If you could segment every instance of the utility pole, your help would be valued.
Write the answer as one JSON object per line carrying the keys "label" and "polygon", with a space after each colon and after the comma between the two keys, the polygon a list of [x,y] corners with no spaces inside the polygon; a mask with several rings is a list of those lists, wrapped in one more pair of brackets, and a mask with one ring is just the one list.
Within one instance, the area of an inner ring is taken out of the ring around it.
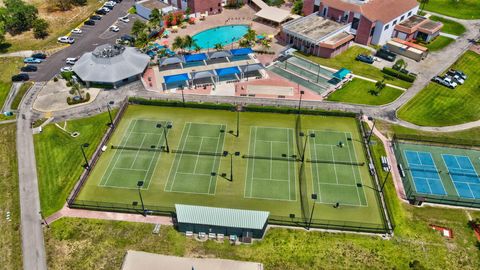
{"label": "utility pole", "polygon": [[90,169],[90,166],[84,150],[84,148],[88,147],[90,145],[87,143],[83,143],[85,144],[81,144],[80,146],[85,162],[85,167],[86,169]]}

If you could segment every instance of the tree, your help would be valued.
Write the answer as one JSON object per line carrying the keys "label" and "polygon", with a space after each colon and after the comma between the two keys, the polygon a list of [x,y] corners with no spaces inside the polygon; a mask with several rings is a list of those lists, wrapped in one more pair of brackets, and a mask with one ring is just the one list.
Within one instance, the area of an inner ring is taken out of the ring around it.
{"label": "tree", "polygon": [[244,37],[250,44],[255,41],[256,37],[257,36],[256,31],[250,28],[249,28],[247,32],[244,36]]}
{"label": "tree", "polygon": [[245,39],[241,39],[239,42],[239,46],[242,47],[249,47],[250,45],[250,43]]}
{"label": "tree", "polygon": [[49,25],[47,21],[43,19],[39,18],[40,19],[36,19],[33,24],[33,29],[34,37],[37,39],[43,39],[48,36],[48,29]]}
{"label": "tree", "polygon": [[184,40],[181,36],[177,36],[174,40],[174,42],[172,44],[172,49],[174,50],[178,49],[182,49],[182,51],[185,47]]}
{"label": "tree", "polygon": [[407,67],[407,63],[402,59],[398,59],[395,63],[392,68],[399,71],[400,70]]}
{"label": "tree", "polygon": [[144,32],[147,27],[147,25],[143,22],[139,20],[135,20],[132,26],[131,33],[136,37],[138,37],[140,33]]}
{"label": "tree", "polygon": [[149,24],[153,27],[157,28],[160,24],[162,20],[162,16],[160,11],[158,10],[160,9],[153,9],[150,15],[149,22]]}
{"label": "tree", "polygon": [[21,0],[4,0],[5,7],[0,9],[1,19],[4,23],[5,30],[12,35],[16,35],[31,29],[33,25],[33,22],[37,19],[38,11],[33,5],[27,4]]}
{"label": "tree", "polygon": [[184,47],[190,50],[191,49],[195,47],[195,45],[197,45],[195,41],[190,35],[186,35],[183,39]]}
{"label": "tree", "polygon": [[301,0],[296,0],[293,5],[291,13],[294,14],[300,15],[302,14],[303,6],[303,1]]}
{"label": "tree", "polygon": [[266,50],[270,48],[271,46],[270,41],[266,39],[263,39],[261,42],[262,47]]}
{"label": "tree", "polygon": [[422,13],[425,7],[429,2],[429,0],[420,0],[421,6],[420,10]]}
{"label": "tree", "polygon": [[147,45],[148,43],[148,36],[146,32],[140,32],[137,37],[135,41],[135,46],[141,48]]}
{"label": "tree", "polygon": [[384,81],[384,80],[380,81],[377,81],[375,85],[376,88],[375,95],[379,95],[382,89],[384,89],[386,86],[385,82]]}
{"label": "tree", "polygon": [[201,51],[201,47],[196,43],[195,42],[193,46],[195,51],[196,53],[197,51],[197,53]]}
{"label": "tree", "polygon": [[219,51],[222,50],[223,50],[223,45],[220,43],[218,43],[214,45],[214,48]]}

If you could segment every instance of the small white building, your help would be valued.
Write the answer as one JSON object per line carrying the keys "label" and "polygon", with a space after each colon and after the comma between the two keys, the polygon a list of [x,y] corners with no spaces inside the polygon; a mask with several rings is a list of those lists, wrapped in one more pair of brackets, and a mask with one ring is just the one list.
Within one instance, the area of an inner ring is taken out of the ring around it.
{"label": "small white building", "polygon": [[143,0],[135,3],[135,6],[137,14],[143,18],[148,20],[150,18],[151,12],[155,9],[159,9],[161,13],[165,14],[178,10],[177,8],[169,4],[167,0],[161,1],[163,0]]}

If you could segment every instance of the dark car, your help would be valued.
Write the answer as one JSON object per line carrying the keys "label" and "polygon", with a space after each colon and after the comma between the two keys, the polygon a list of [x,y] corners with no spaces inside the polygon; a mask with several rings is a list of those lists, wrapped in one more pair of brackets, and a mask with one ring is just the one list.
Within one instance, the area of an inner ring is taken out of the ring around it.
{"label": "dark car", "polygon": [[135,42],[135,38],[129,35],[125,34],[126,35],[123,35],[119,38],[123,41]]}
{"label": "dark car", "polygon": [[102,18],[102,17],[98,15],[94,15],[90,17],[90,20],[101,20]]}
{"label": "dark car", "polygon": [[105,15],[108,13],[106,11],[102,9],[98,9],[95,13],[99,15]]}
{"label": "dark car", "polygon": [[377,56],[381,58],[391,62],[395,61],[396,57],[396,54],[392,52],[387,49],[383,48],[381,48],[376,52],[375,56]]}
{"label": "dark car", "polygon": [[112,0],[113,2],[120,3],[123,1],[121,0]]}
{"label": "dark car", "polygon": [[38,70],[37,66],[31,65],[27,65],[21,68],[22,73],[23,72],[34,72]]}
{"label": "dark car", "polygon": [[33,58],[42,59],[46,59],[47,57],[47,55],[43,53],[35,53],[34,55],[33,53],[31,57]]}
{"label": "dark car", "polygon": [[95,21],[93,20],[88,20],[84,22],[84,25],[94,26],[95,25]]}
{"label": "dark car", "polygon": [[29,75],[25,73],[19,73],[21,74],[13,75],[11,78],[11,79],[13,82],[28,81],[29,79]]}
{"label": "dark car", "polygon": [[359,61],[366,63],[371,64],[375,61],[374,60],[372,56],[362,55],[364,54],[360,54],[355,58],[358,62]]}

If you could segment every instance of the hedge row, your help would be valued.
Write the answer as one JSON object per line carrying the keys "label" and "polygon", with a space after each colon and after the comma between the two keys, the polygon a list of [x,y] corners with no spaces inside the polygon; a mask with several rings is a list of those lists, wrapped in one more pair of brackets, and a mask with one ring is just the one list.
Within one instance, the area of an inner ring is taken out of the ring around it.
{"label": "hedge row", "polygon": [[417,77],[407,74],[403,73],[393,69],[393,68],[384,67],[382,70],[383,73],[387,74],[402,80],[409,82],[414,82],[416,78]]}
{"label": "hedge row", "polygon": [[160,100],[153,100],[142,98],[134,97],[130,97],[129,102],[133,104],[146,105],[160,106],[173,107],[178,107],[201,108],[207,109],[228,110],[235,110],[235,105],[224,103],[211,103],[203,102],[205,103],[187,102],[184,103],[180,101]]}
{"label": "hedge row", "polygon": [[[244,111],[255,112],[271,112],[275,113],[294,114],[298,113],[298,108],[288,107],[263,106],[253,105],[248,105],[242,108]],[[351,112],[335,111],[317,110],[305,109],[301,109],[300,112],[301,114],[314,115],[334,116],[351,117],[356,117],[358,114]]]}
{"label": "hedge row", "polygon": [[86,97],[83,99],[77,100],[70,98],[72,97],[67,97],[67,101],[68,105],[72,105],[77,104],[88,102],[90,99],[90,94],[88,93],[86,93]]}

